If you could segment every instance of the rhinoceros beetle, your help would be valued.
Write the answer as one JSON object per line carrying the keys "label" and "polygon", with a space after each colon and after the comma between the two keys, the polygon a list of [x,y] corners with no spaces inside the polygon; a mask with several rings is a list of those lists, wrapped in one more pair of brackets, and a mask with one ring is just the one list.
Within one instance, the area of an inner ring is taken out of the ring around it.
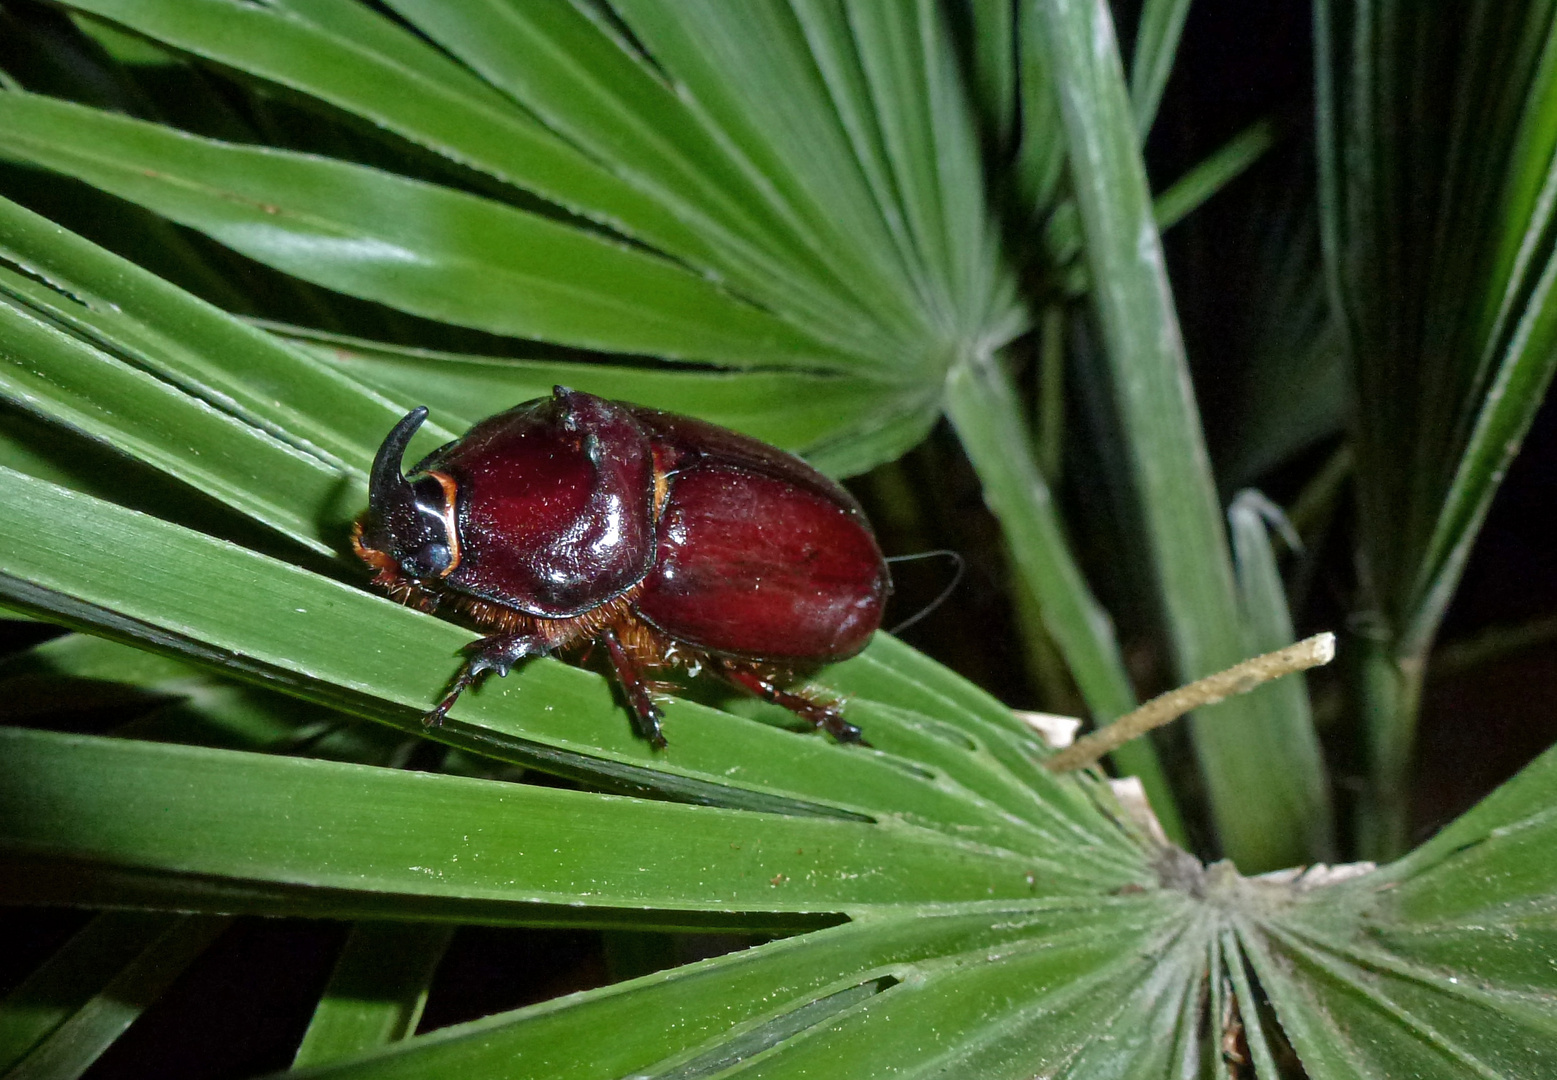
{"label": "rhinoceros beetle", "polygon": [[838,703],[789,685],[807,669],[857,654],[877,628],[892,585],[886,564],[859,505],[845,490],[793,455],[711,423],[558,387],[551,397],[531,400],[479,423],[402,474],[403,451],[429,411],[419,406],[397,423],[376,454],[370,477],[370,503],[353,536],[356,553],[378,572],[373,583],[400,601],[431,611],[444,602],[492,634],[475,643],[428,724],[439,723],[461,693],[488,670],[504,675],[522,658],[588,643],[603,645],[642,735],[658,748],[666,744],[645,672],[670,667],[709,672],[786,709],[840,741],[861,742],[860,729],[844,720]]}

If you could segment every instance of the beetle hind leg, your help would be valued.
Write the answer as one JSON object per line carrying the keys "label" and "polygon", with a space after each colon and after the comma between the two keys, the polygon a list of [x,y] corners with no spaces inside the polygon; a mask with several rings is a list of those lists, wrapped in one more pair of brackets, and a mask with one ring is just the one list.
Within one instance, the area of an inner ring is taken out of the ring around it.
{"label": "beetle hind leg", "polygon": [[505,676],[519,660],[550,651],[543,638],[530,634],[507,634],[487,637],[475,642],[466,650],[467,658],[441,702],[423,718],[424,725],[430,728],[440,726],[444,718],[463,692],[475,684],[486,671],[494,671],[501,677]]}
{"label": "beetle hind leg", "polygon": [[619,683],[632,709],[635,725],[640,735],[647,739],[654,748],[663,749],[668,745],[661,729],[662,713],[650,696],[650,684],[644,678],[614,629],[606,628],[599,633],[599,639],[605,645]]}
{"label": "beetle hind leg", "polygon": [[824,731],[838,742],[870,746],[864,739],[860,728],[844,719],[840,705],[836,702],[821,699],[802,690],[788,689],[777,684],[771,676],[743,666],[726,662],[718,662],[714,667],[722,677],[736,686],[769,702],[787,709],[817,729]]}

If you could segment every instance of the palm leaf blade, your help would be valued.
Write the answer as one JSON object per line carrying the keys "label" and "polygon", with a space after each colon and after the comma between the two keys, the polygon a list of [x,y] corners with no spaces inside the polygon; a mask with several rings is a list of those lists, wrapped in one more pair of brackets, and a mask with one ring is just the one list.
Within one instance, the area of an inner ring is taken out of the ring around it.
{"label": "palm leaf blade", "polygon": [[832,349],[663,260],[498,203],[345,162],[198,138],[154,125],[32,95],[10,93],[0,96],[8,152],[75,176],[206,232],[244,254],[309,281],[418,314],[493,332],[686,359],[825,365]]}

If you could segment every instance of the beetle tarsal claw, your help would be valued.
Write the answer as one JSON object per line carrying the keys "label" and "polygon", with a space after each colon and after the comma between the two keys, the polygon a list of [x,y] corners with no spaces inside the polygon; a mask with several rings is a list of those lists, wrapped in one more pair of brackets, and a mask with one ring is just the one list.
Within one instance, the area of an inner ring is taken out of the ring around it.
{"label": "beetle tarsal claw", "polygon": [[468,657],[439,704],[423,718],[424,727],[438,727],[462,693],[473,685],[489,670],[504,678],[519,660],[547,652],[546,644],[527,634],[493,636],[478,640],[466,648]]}
{"label": "beetle tarsal claw", "polygon": [[641,714],[634,710],[633,714],[636,726],[640,735],[649,741],[653,748],[659,750],[665,749],[668,744],[662,730],[661,723],[663,715],[659,709],[651,703],[647,712]]}
{"label": "beetle tarsal claw", "polygon": [[835,712],[829,721],[824,721],[822,726],[833,738],[839,742],[853,743],[865,746],[870,746],[864,739],[859,727],[842,719]]}

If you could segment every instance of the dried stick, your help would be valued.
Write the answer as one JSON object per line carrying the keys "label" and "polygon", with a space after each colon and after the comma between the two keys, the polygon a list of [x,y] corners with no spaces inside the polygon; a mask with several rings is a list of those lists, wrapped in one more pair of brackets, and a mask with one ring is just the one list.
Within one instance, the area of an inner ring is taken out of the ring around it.
{"label": "dried stick", "polygon": [[1335,656],[1335,636],[1327,631],[1281,649],[1246,660],[1232,667],[1156,697],[1110,724],[1083,737],[1045,762],[1047,769],[1059,773],[1087,767],[1125,743],[1200,707],[1211,705],[1285,675],[1329,663]]}

